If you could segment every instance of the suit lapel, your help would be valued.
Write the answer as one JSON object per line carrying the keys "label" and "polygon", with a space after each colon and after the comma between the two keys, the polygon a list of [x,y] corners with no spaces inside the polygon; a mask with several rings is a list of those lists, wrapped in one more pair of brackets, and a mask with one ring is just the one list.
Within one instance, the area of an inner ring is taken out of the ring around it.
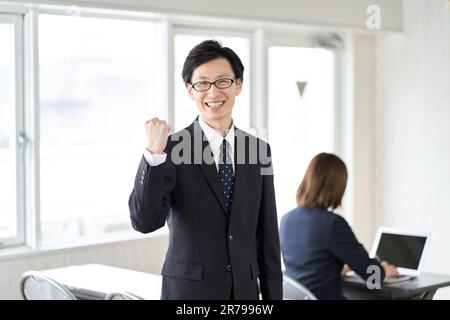
{"label": "suit lapel", "polygon": [[[219,181],[219,177],[212,153],[208,142],[206,138],[204,138],[203,132],[197,120],[191,125],[187,128],[191,135],[192,142],[191,147],[192,145],[191,151],[195,160],[194,163],[198,164],[201,170],[212,190],[214,194],[221,206],[224,213],[228,216],[229,214],[228,210],[225,205],[222,188]],[[200,143],[199,139],[201,139],[201,151],[199,148]]]}

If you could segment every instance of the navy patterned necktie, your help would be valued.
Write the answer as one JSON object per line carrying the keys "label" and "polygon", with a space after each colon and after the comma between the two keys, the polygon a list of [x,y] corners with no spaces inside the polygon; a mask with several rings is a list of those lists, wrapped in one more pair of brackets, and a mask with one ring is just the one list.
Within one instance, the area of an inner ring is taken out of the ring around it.
{"label": "navy patterned necktie", "polygon": [[223,189],[223,193],[226,207],[231,211],[233,193],[234,187],[234,180],[233,167],[232,163],[231,156],[227,150],[227,146],[230,147],[229,143],[224,139],[222,145],[219,158],[219,176],[221,184]]}

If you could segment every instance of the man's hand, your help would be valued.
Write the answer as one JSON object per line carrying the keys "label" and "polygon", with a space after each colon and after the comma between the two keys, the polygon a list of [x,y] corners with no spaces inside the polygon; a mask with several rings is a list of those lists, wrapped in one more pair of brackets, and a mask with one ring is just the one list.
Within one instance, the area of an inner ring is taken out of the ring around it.
{"label": "man's hand", "polygon": [[149,120],[145,122],[145,127],[147,139],[147,149],[153,154],[162,154],[167,144],[168,139],[168,135],[170,131],[170,125],[163,120],[159,120],[158,118],[154,118]]}
{"label": "man's hand", "polygon": [[394,277],[399,276],[399,274],[396,267],[394,265],[390,264],[386,261],[382,261],[381,264],[384,269],[386,278],[389,277]]}

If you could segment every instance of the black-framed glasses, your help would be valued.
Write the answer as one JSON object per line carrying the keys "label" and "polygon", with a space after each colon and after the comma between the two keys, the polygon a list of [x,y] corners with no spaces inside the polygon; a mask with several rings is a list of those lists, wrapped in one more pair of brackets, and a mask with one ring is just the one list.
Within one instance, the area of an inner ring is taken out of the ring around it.
{"label": "black-framed glasses", "polygon": [[200,81],[193,84],[191,84],[194,90],[198,91],[199,92],[203,92],[207,91],[212,87],[210,86],[214,85],[219,89],[226,89],[230,87],[237,80],[235,79],[226,78],[222,78],[213,82],[205,81]]}

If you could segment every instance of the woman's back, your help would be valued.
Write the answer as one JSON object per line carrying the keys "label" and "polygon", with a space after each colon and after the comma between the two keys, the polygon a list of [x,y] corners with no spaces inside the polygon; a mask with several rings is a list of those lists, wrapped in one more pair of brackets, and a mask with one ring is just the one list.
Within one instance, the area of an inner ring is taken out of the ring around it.
{"label": "woman's back", "polygon": [[318,299],[344,299],[341,287],[341,271],[345,263],[365,280],[371,275],[367,273],[369,266],[377,265],[381,273],[381,279],[384,279],[385,273],[384,268],[388,269],[388,273],[393,275],[397,272],[394,266],[390,265],[386,262],[381,266],[376,259],[370,259],[366,250],[357,240],[352,230],[344,218],[327,210],[334,210],[340,207],[345,190],[348,176],[345,164],[338,156],[328,153],[319,153],[311,160],[304,177],[297,191],[296,199],[298,207],[285,215],[281,220],[280,229],[281,248],[287,274],[300,282],[315,294]]}
{"label": "woman's back", "polygon": [[341,271],[344,263],[348,263],[353,270],[365,278],[369,276],[366,272],[368,266],[372,264],[380,265],[375,259],[370,259],[365,249],[357,240],[349,225],[342,217],[329,211],[324,207],[316,208],[296,208],[283,216],[280,226],[280,237],[282,253],[287,274],[300,282],[315,294],[318,299],[343,299],[341,284]]}

